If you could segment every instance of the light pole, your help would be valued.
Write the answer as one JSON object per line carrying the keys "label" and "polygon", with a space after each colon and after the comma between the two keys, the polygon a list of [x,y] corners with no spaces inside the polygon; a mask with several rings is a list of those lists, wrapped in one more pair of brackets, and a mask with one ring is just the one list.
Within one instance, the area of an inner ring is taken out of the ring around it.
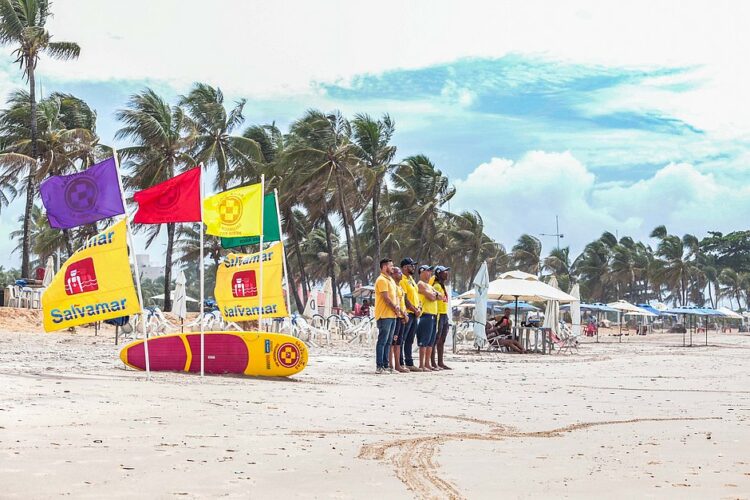
{"label": "light pole", "polygon": [[553,236],[557,238],[557,248],[559,251],[560,247],[560,238],[564,238],[564,234],[560,233],[559,226],[559,218],[556,214],[555,219],[556,217],[556,233],[548,234],[550,233],[540,233],[541,236]]}

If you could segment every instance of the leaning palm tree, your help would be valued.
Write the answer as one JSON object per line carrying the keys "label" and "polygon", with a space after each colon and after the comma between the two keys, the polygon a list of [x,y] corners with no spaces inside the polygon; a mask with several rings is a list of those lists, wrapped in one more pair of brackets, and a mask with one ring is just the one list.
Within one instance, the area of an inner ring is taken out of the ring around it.
{"label": "leaning palm tree", "polygon": [[[355,268],[354,251],[351,230],[354,220],[347,202],[347,195],[361,198],[359,192],[352,187],[357,185],[356,174],[360,166],[351,137],[352,133],[349,121],[339,112],[326,114],[316,110],[309,110],[303,117],[292,124],[290,134],[290,142],[285,152],[284,159],[287,171],[294,171],[315,195],[308,193],[307,200],[317,200],[314,206],[308,206],[310,214],[319,214],[324,226],[327,243],[326,253],[327,257],[328,272],[336,289],[335,264],[335,254],[332,240],[333,228],[330,218],[337,204],[345,235],[349,270],[358,268],[364,280],[364,273],[361,267],[361,259],[357,259],[359,265]],[[354,291],[354,272],[349,272],[348,279],[350,288]],[[334,306],[337,298],[334,294]]]}
{"label": "leaning palm tree", "polygon": [[517,244],[511,248],[513,265],[520,270],[536,275],[540,274],[541,268],[541,255],[542,245],[540,240],[534,236],[528,234],[524,234],[519,237]]}
{"label": "leaning palm tree", "polygon": [[[186,132],[189,120],[180,106],[171,106],[151,89],[147,89],[131,97],[126,108],[117,112],[116,117],[125,125],[116,132],[116,139],[130,139],[136,145],[125,148],[121,151],[127,168],[131,171],[124,177],[123,184],[127,190],[142,190],[174,177],[175,173],[195,165],[195,159],[189,154],[194,144],[193,136]],[[164,311],[171,311],[171,281],[175,235],[175,223],[167,223],[167,245],[165,256]],[[148,225],[147,247],[151,245],[160,232],[162,224]]]}
{"label": "leaning palm tree", "polygon": [[[180,99],[179,103],[186,111],[195,134],[195,139],[192,152],[197,162],[202,162],[206,168],[216,167],[215,188],[226,191],[233,170],[251,166],[263,157],[259,144],[251,138],[241,135],[232,135],[244,120],[243,112],[246,100],[242,98],[227,112],[222,91],[203,83],[196,83],[188,94]],[[256,172],[256,178],[260,178],[260,172]]]}
{"label": "leaning palm tree", "polygon": [[[27,91],[17,91],[10,95],[7,109],[0,111],[0,132],[2,147],[0,154],[0,182],[9,185],[16,179],[24,179],[32,169],[35,173],[35,183],[50,175],[58,175],[71,173],[95,163],[97,155],[103,154],[106,148],[99,144],[95,130],[96,114],[83,100],[68,94],[54,93],[37,104],[37,158],[32,155],[29,126],[31,109]],[[68,253],[72,254],[72,244],[69,230],[63,230]]]}
{"label": "leaning palm tree", "polygon": [[[31,264],[35,267],[44,266],[48,256],[54,255],[59,251],[64,252],[68,247],[66,238],[60,231],[52,228],[49,225],[46,214],[38,205],[34,205],[31,215],[32,253],[36,258],[31,260]],[[9,235],[10,239],[20,241],[13,251],[18,251],[22,250],[23,240],[23,230],[14,230]],[[18,222],[25,216],[21,215]]]}
{"label": "leaning palm tree", "polygon": [[[374,243],[374,261],[377,266],[381,258],[381,241],[379,215],[379,207],[384,181],[395,167],[392,162],[396,152],[396,146],[389,144],[395,131],[395,124],[387,113],[379,120],[375,120],[366,114],[357,114],[352,122],[353,134],[357,153],[366,167],[369,174],[368,190],[372,203],[372,232]],[[380,273],[377,269],[375,275]]]}
{"label": "leaning palm tree", "polygon": [[[48,0],[0,0],[0,43],[15,45],[13,53],[29,85],[30,123],[31,158],[38,158],[37,143],[37,112],[35,71],[41,54],[45,53],[55,59],[67,60],[77,58],[80,53],[80,46],[71,42],[52,42],[52,36],[45,28],[50,13]],[[21,271],[23,276],[28,276],[30,271],[31,236],[30,231],[30,218],[33,207],[36,184],[36,172],[35,165],[31,165],[25,178],[26,201],[23,226],[22,257]]]}

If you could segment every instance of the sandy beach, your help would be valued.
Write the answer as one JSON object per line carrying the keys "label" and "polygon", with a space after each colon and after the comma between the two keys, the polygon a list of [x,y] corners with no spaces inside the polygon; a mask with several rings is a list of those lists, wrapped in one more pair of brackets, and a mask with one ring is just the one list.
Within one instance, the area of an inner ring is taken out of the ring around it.
{"label": "sandy beach", "polygon": [[118,359],[112,331],[40,334],[30,312],[20,319],[0,318],[0,481],[2,498],[120,498],[223,497],[236,498],[282,496],[309,498],[574,498],[607,496],[611,498],[750,498],[750,334],[709,334],[709,346],[681,348],[682,335],[663,334],[617,339],[606,335],[598,345],[587,338],[577,354],[546,356],[472,352],[467,346],[448,358],[453,372],[375,375],[370,346],[338,345],[311,349],[309,367],[293,380],[277,380],[157,373],[147,382],[144,373],[126,369]]}

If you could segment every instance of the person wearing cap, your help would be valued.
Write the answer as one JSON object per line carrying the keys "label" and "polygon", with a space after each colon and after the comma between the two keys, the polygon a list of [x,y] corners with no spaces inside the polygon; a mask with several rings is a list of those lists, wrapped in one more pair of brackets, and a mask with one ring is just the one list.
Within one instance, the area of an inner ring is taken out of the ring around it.
{"label": "person wearing cap", "polygon": [[448,301],[446,285],[448,278],[449,267],[439,266],[435,266],[434,273],[431,283],[434,289],[442,295],[442,299],[438,301],[437,305],[438,313],[437,317],[436,338],[431,355],[431,367],[439,369],[448,370],[452,369],[444,364],[444,347],[449,328],[448,305]]}
{"label": "person wearing cap", "polygon": [[402,314],[398,303],[397,286],[391,275],[393,264],[391,259],[381,259],[380,268],[381,273],[375,282],[375,317],[378,330],[378,337],[376,345],[376,373],[381,374],[388,370],[390,348],[397,318]]}
{"label": "person wearing cap", "polygon": [[403,337],[405,326],[408,321],[406,315],[405,293],[399,284],[402,278],[402,272],[399,267],[393,266],[392,273],[392,278],[397,285],[396,288],[401,315],[396,320],[395,330],[393,336],[392,344],[390,347],[390,352],[389,365],[390,369],[403,373],[409,373],[410,370],[402,366],[402,349]]}
{"label": "person wearing cap", "polygon": [[428,265],[421,265],[419,268],[419,275],[418,290],[423,310],[419,321],[417,334],[420,356],[420,360],[419,365],[420,371],[436,371],[430,365],[432,346],[435,340],[436,330],[437,302],[443,298],[429,283],[433,268]]}
{"label": "person wearing cap", "polygon": [[408,257],[401,261],[401,265],[402,277],[399,284],[405,293],[405,304],[407,311],[407,322],[404,326],[402,347],[403,345],[403,360],[402,365],[407,369],[411,371],[419,371],[414,365],[413,354],[413,345],[417,330],[418,320],[422,313],[421,303],[418,290],[418,286],[413,276],[416,271],[416,262],[412,259]]}

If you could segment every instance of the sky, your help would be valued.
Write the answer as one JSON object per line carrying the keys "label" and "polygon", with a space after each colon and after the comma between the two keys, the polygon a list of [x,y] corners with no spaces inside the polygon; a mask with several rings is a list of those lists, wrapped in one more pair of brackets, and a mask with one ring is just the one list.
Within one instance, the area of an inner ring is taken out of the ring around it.
{"label": "sky", "polygon": [[[522,232],[541,237],[545,255],[557,242],[541,233],[555,233],[555,216],[573,255],[606,230],[646,241],[651,230],[662,223],[675,234],[747,229],[746,214],[750,212],[750,67],[747,63],[749,2],[723,2],[475,1],[285,2],[176,0],[113,2],[94,0],[56,0],[48,27],[55,39],[79,42],[82,56],[75,61],[40,60],[37,73],[43,93],[59,90],[73,93],[90,103],[98,112],[98,132],[103,143],[124,146],[113,138],[119,126],[113,117],[132,94],[150,86],[174,103],[196,80],[219,86],[230,99],[247,98],[246,124],[274,122],[283,128],[310,108],[377,115],[388,112],[395,121],[398,158],[419,153],[427,155],[458,189],[448,208],[454,212],[477,210],[485,221],[487,233],[510,249]],[[0,48],[0,97],[24,84],[8,48]],[[0,212],[0,235],[15,228],[22,206],[18,201]],[[0,253],[9,255],[15,243],[0,237]],[[149,251],[157,260],[165,245],[159,241]],[[21,257],[13,252],[8,264],[17,265]],[[143,250],[144,240],[138,235],[136,244]]]}

